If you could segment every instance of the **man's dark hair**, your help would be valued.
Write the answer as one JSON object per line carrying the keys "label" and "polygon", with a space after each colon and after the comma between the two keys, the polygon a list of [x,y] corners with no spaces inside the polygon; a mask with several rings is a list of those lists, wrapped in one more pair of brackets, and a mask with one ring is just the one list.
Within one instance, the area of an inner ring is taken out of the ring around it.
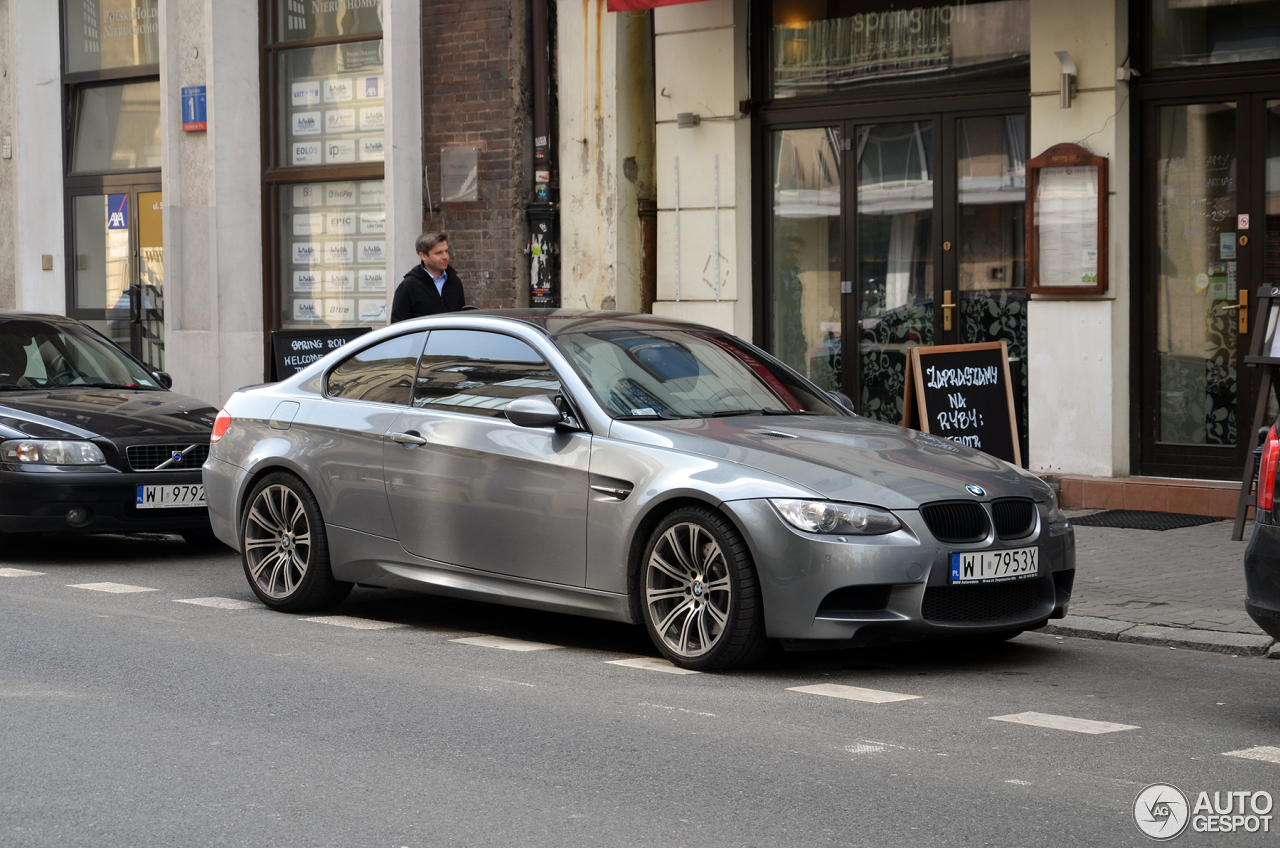
{"label": "man's dark hair", "polygon": [[448,241],[447,233],[442,232],[424,232],[416,239],[415,248],[417,253],[426,254],[439,244]]}

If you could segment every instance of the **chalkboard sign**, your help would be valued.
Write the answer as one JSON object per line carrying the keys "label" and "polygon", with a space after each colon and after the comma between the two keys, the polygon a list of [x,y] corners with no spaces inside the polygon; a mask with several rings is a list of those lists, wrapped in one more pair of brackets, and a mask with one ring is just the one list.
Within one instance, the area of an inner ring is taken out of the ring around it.
{"label": "chalkboard sign", "polygon": [[1015,417],[1007,345],[1002,341],[976,344],[911,348],[908,353],[905,385],[903,426],[912,427],[982,451],[1018,465],[1022,464]]}
{"label": "chalkboard sign", "polygon": [[334,350],[370,331],[369,326],[337,329],[320,329],[288,331],[272,331],[271,336],[272,353],[270,366],[272,382],[291,377]]}

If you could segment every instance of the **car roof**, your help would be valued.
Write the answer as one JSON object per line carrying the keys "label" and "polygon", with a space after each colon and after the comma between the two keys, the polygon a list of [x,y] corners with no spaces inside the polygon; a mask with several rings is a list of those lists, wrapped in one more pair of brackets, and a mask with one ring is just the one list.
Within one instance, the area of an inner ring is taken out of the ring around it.
{"label": "car roof", "polygon": [[51,314],[16,310],[0,310],[0,320],[33,320],[54,323],[65,323],[78,324],[82,322],[64,315]]}
{"label": "car roof", "polygon": [[468,310],[464,315],[504,318],[533,326],[552,338],[571,333],[622,330],[656,329],[697,330],[708,332],[718,332],[713,328],[703,325],[678,319],[648,314],[619,312],[554,309],[530,309],[517,309]]}

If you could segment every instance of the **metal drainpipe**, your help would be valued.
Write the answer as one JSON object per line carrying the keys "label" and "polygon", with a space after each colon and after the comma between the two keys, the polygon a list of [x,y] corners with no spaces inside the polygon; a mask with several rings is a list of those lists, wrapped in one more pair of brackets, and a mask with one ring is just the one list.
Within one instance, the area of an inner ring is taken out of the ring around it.
{"label": "metal drainpipe", "polygon": [[551,93],[548,0],[531,0],[531,62],[533,74],[532,99],[534,150],[534,195],[526,210],[530,233],[529,251],[531,265],[530,290],[530,306],[536,308],[557,308],[560,303],[558,216],[555,194],[556,176],[551,129]]}

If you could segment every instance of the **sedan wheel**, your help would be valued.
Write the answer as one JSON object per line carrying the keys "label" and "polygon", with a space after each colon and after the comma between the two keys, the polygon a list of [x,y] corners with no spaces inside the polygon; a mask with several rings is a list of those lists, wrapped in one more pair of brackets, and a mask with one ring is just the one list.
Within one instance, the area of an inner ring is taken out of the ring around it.
{"label": "sedan wheel", "polygon": [[758,660],[768,649],[756,574],[744,541],[727,519],[707,509],[686,508],[672,513],[655,529],[646,548],[642,566],[642,605],[645,624],[657,648],[679,667],[701,670],[741,666]]}
{"label": "sedan wheel", "polygon": [[247,508],[241,518],[241,547],[244,570],[254,593],[270,608],[285,611],[306,611],[330,606],[342,600],[351,590],[352,584],[334,580],[330,567],[325,531],[319,508],[312,494],[303,483],[291,474],[274,473],[261,480],[249,496]]}

